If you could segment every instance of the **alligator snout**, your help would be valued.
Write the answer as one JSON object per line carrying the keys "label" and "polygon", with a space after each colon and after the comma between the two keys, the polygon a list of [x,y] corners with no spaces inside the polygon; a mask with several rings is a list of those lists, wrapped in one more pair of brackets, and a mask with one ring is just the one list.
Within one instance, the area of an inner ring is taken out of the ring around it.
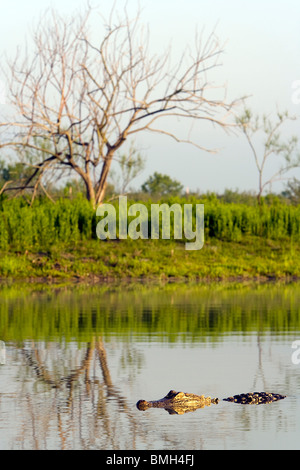
{"label": "alligator snout", "polygon": [[136,404],[136,405],[139,410],[143,411],[149,408],[150,406],[151,408],[151,403],[150,403],[145,400],[139,400]]}

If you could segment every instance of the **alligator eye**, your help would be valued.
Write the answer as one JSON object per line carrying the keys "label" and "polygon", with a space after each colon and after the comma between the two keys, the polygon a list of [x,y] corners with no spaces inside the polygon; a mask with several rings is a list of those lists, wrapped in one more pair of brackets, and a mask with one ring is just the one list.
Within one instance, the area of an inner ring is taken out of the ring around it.
{"label": "alligator eye", "polygon": [[178,392],[174,391],[176,390],[170,390],[166,396],[166,398],[171,398],[177,395]]}

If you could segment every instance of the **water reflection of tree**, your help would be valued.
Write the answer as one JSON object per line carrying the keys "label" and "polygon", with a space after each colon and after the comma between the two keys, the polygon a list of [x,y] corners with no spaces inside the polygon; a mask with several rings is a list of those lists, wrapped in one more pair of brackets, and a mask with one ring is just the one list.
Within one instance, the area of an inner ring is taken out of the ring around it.
{"label": "water reflection of tree", "polygon": [[[33,344],[23,346],[22,351],[26,366],[22,376],[22,387],[20,397],[24,405],[22,412],[22,423],[18,438],[20,447],[37,449],[46,448],[59,448],[63,449],[78,448],[84,449],[95,448],[110,449],[127,448],[136,449],[137,423],[134,415],[135,409],[128,401],[123,391],[114,385],[108,364],[105,346],[101,337],[95,337],[81,349],[81,358],[74,367],[74,356],[78,355],[78,348],[71,349],[71,359],[64,356],[59,348],[53,352],[53,343],[45,343],[45,350],[39,345]],[[28,391],[30,384],[34,387],[34,391]],[[127,432],[121,432],[126,428]],[[34,400],[31,393],[35,395]],[[35,376],[34,380],[30,379]]]}
{"label": "water reflection of tree", "polygon": [[[270,363],[274,365],[274,359],[271,352],[272,343],[275,341],[275,337],[265,337],[263,326],[263,318],[260,311],[260,316],[257,328],[256,339],[257,355],[252,356],[256,364],[255,372],[253,376],[252,387],[252,391],[262,391],[286,394],[286,390],[289,388],[287,384],[289,375],[285,364],[281,371],[283,373],[276,378],[274,386],[268,379],[268,366]],[[274,429],[287,432],[291,429],[290,414],[286,415],[276,408],[279,403],[274,406],[268,404],[258,405],[259,412],[254,412],[253,407],[257,409],[257,405],[249,405],[241,408],[241,412],[234,415],[236,420],[235,429],[252,430],[261,430],[274,432]],[[276,365],[276,369],[280,372],[280,363]],[[278,390],[278,382],[282,383]],[[281,388],[285,383],[286,389]],[[270,350],[265,350],[267,345]]]}
{"label": "water reflection of tree", "polygon": [[262,358],[262,354],[263,350],[262,349],[261,337],[261,333],[259,330],[257,333],[257,345],[258,351],[257,368],[256,375],[255,373],[253,384],[253,390],[257,390],[257,384],[259,383],[259,379],[261,380],[263,387],[263,391],[268,391],[266,387],[267,387],[264,371]]}

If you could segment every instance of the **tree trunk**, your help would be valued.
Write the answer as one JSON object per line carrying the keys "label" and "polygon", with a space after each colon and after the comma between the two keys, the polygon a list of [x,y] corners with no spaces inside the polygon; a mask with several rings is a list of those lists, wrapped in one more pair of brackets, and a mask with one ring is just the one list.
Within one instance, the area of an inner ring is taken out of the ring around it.
{"label": "tree trunk", "polygon": [[263,191],[262,174],[262,168],[260,168],[259,173],[259,191],[257,195],[258,204],[261,205],[261,199]]}
{"label": "tree trunk", "polygon": [[107,180],[110,169],[113,157],[113,153],[109,153],[106,157],[103,165],[98,185],[97,186],[95,201],[96,206],[101,205],[104,199],[106,190]]}
{"label": "tree trunk", "polygon": [[84,180],[86,187],[86,193],[88,201],[90,201],[94,209],[96,208],[96,203],[95,192],[92,182],[90,178],[86,179],[84,179]]}

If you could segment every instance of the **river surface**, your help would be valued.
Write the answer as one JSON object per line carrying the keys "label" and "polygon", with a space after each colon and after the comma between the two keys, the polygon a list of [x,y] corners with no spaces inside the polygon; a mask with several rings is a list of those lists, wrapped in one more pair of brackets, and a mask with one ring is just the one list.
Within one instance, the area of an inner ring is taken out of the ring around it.
{"label": "river surface", "polygon": [[[76,286],[59,288],[47,287],[41,288],[18,285],[0,287],[0,342],[0,394],[0,450],[35,449],[166,450],[237,449],[300,449],[300,352],[300,284],[281,284],[264,285],[212,284],[207,286],[187,284],[153,285]],[[252,391],[266,391],[288,395],[283,401],[265,405],[242,405],[225,402],[182,414],[171,414],[164,409],[137,410],[136,403],[139,399],[152,400],[162,398],[170,389],[221,398]]]}

